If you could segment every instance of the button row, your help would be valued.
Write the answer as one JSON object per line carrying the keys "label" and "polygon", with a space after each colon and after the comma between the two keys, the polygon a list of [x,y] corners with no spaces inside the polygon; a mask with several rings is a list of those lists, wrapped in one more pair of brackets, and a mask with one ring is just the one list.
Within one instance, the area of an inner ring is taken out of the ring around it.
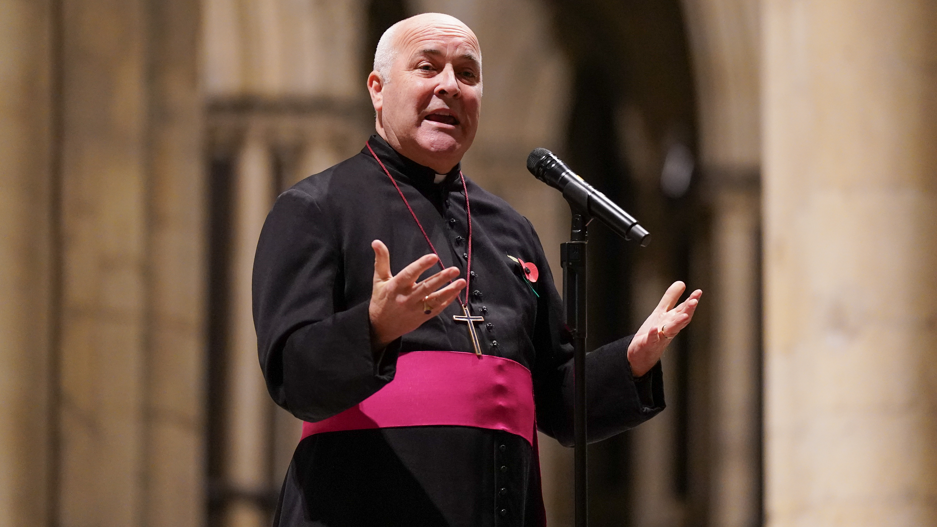
{"label": "button row", "polygon": [[[501,474],[500,479],[501,479],[498,491],[498,495],[499,507],[497,508],[499,516],[503,518],[507,516],[508,511],[504,506],[505,504],[503,500],[507,498],[508,492],[506,478],[508,469],[507,464],[501,464],[499,469]],[[502,463],[504,462],[504,456],[507,450],[507,445],[504,443],[500,443],[497,447],[497,456],[502,458]]]}

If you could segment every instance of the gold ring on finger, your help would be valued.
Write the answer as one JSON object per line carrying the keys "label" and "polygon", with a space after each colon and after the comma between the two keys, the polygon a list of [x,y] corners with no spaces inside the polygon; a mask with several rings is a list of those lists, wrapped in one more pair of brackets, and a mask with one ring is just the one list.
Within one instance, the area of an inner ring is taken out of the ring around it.
{"label": "gold ring on finger", "polygon": [[429,300],[429,295],[423,297],[423,311],[425,315],[431,314],[433,308],[429,305],[428,298]]}

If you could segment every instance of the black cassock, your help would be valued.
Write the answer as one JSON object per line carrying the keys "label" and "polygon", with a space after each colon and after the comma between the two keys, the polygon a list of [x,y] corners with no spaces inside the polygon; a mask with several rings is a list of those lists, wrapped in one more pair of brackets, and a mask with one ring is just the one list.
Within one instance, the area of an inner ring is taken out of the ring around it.
{"label": "black cassock", "polygon": [[[366,147],[358,155],[302,181],[279,196],[264,225],[257,249],[253,279],[253,305],[261,365],[270,395],[281,406],[304,421],[320,421],[355,406],[394,379],[397,356],[415,350],[473,351],[466,325],[451,318],[463,313],[457,303],[375,355],[371,349],[368,312],[374,269],[373,239],[387,244],[393,274],[431,250],[393,184]],[[296,449],[280,495],[275,526],[535,526],[543,522],[537,454],[524,438],[503,431],[461,426],[420,426],[321,433],[304,438]],[[538,238],[530,223],[507,204],[466,178],[472,221],[471,303],[473,313],[486,319],[477,325],[483,353],[516,360],[532,372],[538,429],[568,446],[572,443],[573,370],[570,340],[562,321],[562,304]],[[468,225],[459,165],[436,184],[434,171],[397,154],[379,135],[368,140],[400,187],[446,266],[466,268]],[[590,441],[604,439],[641,423],[664,409],[660,364],[640,379],[633,379],[626,356],[629,337],[591,351],[587,362]],[[529,285],[519,265],[511,257],[536,265],[540,279]]]}

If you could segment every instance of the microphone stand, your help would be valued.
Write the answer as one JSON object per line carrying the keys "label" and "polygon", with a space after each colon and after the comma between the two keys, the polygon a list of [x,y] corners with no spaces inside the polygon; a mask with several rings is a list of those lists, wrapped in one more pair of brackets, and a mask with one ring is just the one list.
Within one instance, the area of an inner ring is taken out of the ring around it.
{"label": "microphone stand", "polygon": [[588,523],[587,453],[586,386],[585,369],[587,326],[587,227],[589,222],[582,214],[572,211],[570,242],[561,243],[561,256],[564,284],[563,291],[565,322],[573,338],[574,352],[574,409],[575,481],[575,527],[587,527]]}

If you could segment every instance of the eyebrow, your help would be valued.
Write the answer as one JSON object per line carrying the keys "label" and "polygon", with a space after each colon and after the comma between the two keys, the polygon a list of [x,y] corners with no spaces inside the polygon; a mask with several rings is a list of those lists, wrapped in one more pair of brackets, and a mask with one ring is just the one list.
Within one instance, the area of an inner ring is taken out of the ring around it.
{"label": "eyebrow", "polygon": [[[480,66],[480,60],[476,54],[467,52],[459,56],[459,58],[468,60],[472,62],[477,66]],[[425,55],[441,56],[443,53],[439,49],[433,48],[427,48],[419,51],[418,54]]]}

